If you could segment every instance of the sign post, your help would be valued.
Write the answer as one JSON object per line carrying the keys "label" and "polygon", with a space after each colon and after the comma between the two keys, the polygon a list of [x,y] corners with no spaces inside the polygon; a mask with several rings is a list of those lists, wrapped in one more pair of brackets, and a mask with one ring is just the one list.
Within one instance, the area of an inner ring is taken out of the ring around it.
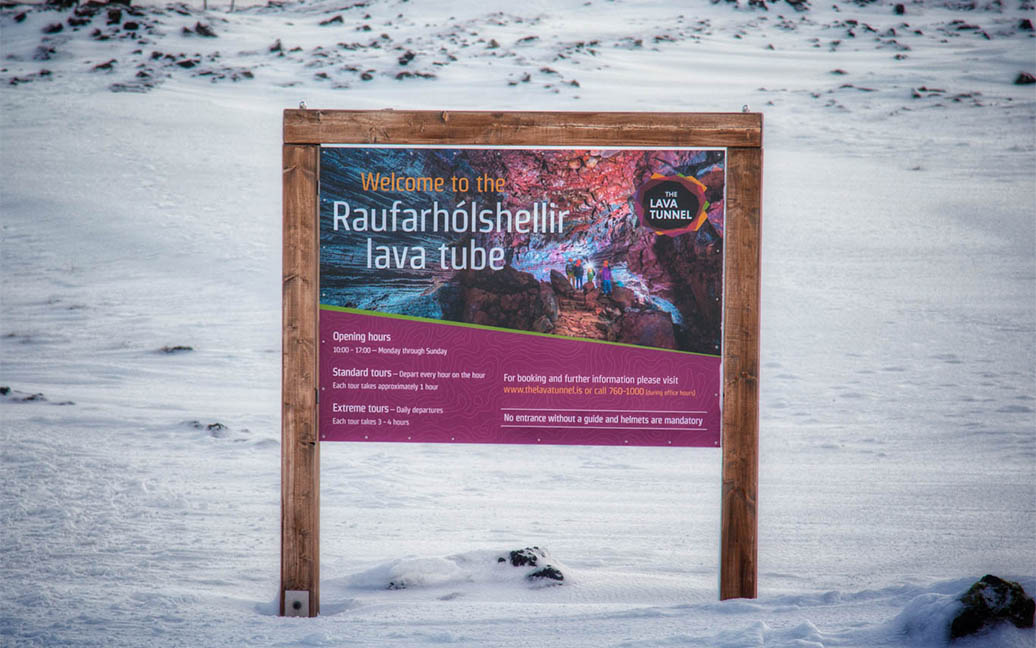
{"label": "sign post", "polygon": [[458,112],[287,110],[284,117],[284,279],[281,614],[316,616],[319,612],[319,441],[336,441],[698,446],[723,446],[720,598],[757,596],[758,367],[762,120],[759,114]]}

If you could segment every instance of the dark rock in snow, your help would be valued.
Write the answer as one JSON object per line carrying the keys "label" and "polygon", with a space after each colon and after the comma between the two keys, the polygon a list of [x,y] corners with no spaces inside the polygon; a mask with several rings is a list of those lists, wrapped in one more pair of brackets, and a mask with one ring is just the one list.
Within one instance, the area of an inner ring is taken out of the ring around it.
{"label": "dark rock in snow", "polygon": [[40,45],[35,49],[33,56],[33,60],[43,61],[50,60],[56,53],[55,47]]}
{"label": "dark rock in snow", "polygon": [[894,11],[895,15],[905,15],[905,4],[897,3],[894,7]]}
{"label": "dark rock in snow", "polygon": [[111,59],[103,63],[97,65],[92,68],[95,71],[108,71],[112,70],[117,62],[117,59]]}
{"label": "dark rock in snow", "polygon": [[550,565],[548,565],[543,568],[527,575],[526,578],[531,581],[546,579],[561,582],[565,579],[561,571]]}
{"label": "dark rock in snow", "polygon": [[1015,80],[1014,83],[1016,85],[1027,85],[1036,83],[1036,76],[1030,73],[1025,72],[1021,72]]}
{"label": "dark rock in snow", "polygon": [[195,23],[194,32],[200,36],[208,38],[216,38],[217,36],[216,32],[208,25],[204,24],[199,21]]}
{"label": "dark rock in snow", "polygon": [[972,586],[960,599],[965,607],[951,623],[951,638],[954,639],[973,634],[986,627],[1008,621],[1019,628],[1030,628],[1034,626],[1034,612],[1036,612],[1036,602],[1027,595],[1019,583],[1004,580],[992,575],[986,575]]}
{"label": "dark rock in snow", "polygon": [[324,20],[319,23],[320,26],[327,26],[335,24],[343,24],[344,20],[341,14],[325,20]]}
{"label": "dark rock in snow", "polygon": [[61,32],[65,26],[60,22],[58,23],[53,23],[48,25],[43,28],[42,32],[46,34],[51,34]]}
{"label": "dark rock in snow", "polygon": [[537,546],[533,546],[518,550],[510,551],[506,558],[502,556],[498,558],[498,563],[508,562],[514,567],[529,567],[538,568],[525,575],[526,580],[533,582],[546,580],[555,581],[557,585],[564,581],[564,576],[560,570],[551,564],[546,564],[548,556],[546,551]]}
{"label": "dark rock in snow", "polygon": [[[37,393],[29,394],[15,390],[6,385],[0,388],[0,396],[4,396],[7,402],[48,402],[48,399],[41,393]],[[52,403],[55,405],[73,405],[74,403],[70,401]]]}
{"label": "dark rock in snow", "polygon": [[184,345],[177,345],[173,346],[164,346],[158,351],[169,354],[183,352],[194,351],[193,347]]}
{"label": "dark rock in snow", "polygon": [[20,23],[24,21],[27,17],[27,13],[25,12],[21,12],[16,15],[15,15],[14,19],[16,23]]}
{"label": "dark rock in snow", "polygon": [[416,55],[413,51],[408,50],[404,54],[399,57],[398,61],[399,65],[403,66],[408,65],[410,61],[414,59]]}
{"label": "dark rock in snow", "polygon": [[[537,566],[539,558],[546,558],[545,552],[537,546],[511,551],[509,554],[509,561],[514,567],[531,566]],[[498,562],[506,560],[501,557]]]}
{"label": "dark rock in snow", "polygon": [[1031,32],[1035,30],[1032,21],[1027,18],[1023,18],[1019,23],[1017,28],[1021,31],[1027,31]]}

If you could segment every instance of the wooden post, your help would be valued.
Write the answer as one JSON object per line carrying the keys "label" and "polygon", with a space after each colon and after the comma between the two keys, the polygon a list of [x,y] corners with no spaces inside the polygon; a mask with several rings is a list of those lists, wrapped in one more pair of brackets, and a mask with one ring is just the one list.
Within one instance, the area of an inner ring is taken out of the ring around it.
{"label": "wooden post", "polygon": [[282,520],[280,614],[285,615],[285,591],[304,591],[309,593],[308,616],[316,616],[319,611],[319,447],[317,425],[318,351],[318,270],[319,256],[317,194],[319,145],[284,145],[283,150],[283,250],[282,427]]}
{"label": "wooden post", "polygon": [[728,182],[726,235],[724,252],[726,256],[724,305],[723,388],[723,441],[720,599],[755,598],[757,594],[757,567],[758,545],[757,506],[759,452],[758,398],[760,273],[761,249],[760,243],[762,148],[729,148],[728,153]]}

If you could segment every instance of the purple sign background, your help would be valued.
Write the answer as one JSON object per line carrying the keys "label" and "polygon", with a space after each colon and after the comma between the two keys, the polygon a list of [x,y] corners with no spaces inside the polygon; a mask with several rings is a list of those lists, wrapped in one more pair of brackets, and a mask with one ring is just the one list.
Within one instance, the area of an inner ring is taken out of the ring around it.
{"label": "purple sign background", "polygon": [[677,352],[568,339],[324,308],[320,311],[320,437],[328,441],[402,441],[480,443],[529,443],[594,445],[719,446],[720,438],[718,379],[721,358]]}

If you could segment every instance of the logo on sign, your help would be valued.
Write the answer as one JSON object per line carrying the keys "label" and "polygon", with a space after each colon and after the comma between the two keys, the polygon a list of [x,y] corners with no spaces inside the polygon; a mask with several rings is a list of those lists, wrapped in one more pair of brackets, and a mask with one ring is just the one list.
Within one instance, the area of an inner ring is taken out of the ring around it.
{"label": "logo on sign", "polygon": [[666,176],[654,173],[650,179],[639,187],[634,197],[634,207],[642,226],[650,228],[657,234],[673,236],[698,230],[707,218],[706,210],[709,204],[705,197],[705,185],[694,178],[680,175]]}

